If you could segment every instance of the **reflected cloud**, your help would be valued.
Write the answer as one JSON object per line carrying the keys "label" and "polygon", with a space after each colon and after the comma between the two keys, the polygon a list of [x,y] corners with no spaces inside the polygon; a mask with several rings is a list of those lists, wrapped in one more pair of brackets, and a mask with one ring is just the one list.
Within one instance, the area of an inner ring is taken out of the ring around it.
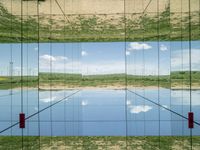
{"label": "reflected cloud", "polygon": [[162,44],[160,46],[160,51],[167,51],[168,49],[166,45]]}
{"label": "reflected cloud", "polygon": [[64,92],[66,91],[52,91],[52,93],[49,92],[51,91],[43,91],[45,92],[40,92],[40,101],[46,103],[60,100],[60,99],[64,98]]}
{"label": "reflected cloud", "polygon": [[[163,107],[161,107],[161,110],[166,110],[165,108],[168,108],[168,106],[167,105],[162,105]],[[163,108],[163,107],[165,107]]]}
{"label": "reflected cloud", "polygon": [[151,106],[145,105],[147,106],[141,105],[137,105],[139,106],[130,106],[130,113],[138,114],[139,113],[143,112],[147,112],[151,110],[153,108]]}
{"label": "reflected cloud", "polygon": [[129,105],[131,105],[131,101],[129,100],[127,100],[126,104]]}
{"label": "reflected cloud", "polygon": [[83,56],[87,56],[89,54],[85,51],[82,51],[81,54]]}
{"label": "reflected cloud", "polygon": [[83,100],[81,103],[82,106],[87,106],[88,105],[88,101]]}
{"label": "reflected cloud", "polygon": [[130,51],[126,51],[126,56],[129,56],[130,55]]}
{"label": "reflected cloud", "polygon": [[50,97],[39,99],[43,102],[46,103],[51,102],[56,100],[57,98],[55,95],[54,97]]}

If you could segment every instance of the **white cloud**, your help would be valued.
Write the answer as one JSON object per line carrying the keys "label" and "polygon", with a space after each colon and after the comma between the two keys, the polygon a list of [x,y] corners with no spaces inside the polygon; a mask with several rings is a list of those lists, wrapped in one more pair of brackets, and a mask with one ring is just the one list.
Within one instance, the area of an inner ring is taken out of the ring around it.
{"label": "white cloud", "polygon": [[56,61],[68,60],[68,58],[63,56],[56,56],[55,59],[56,57]]}
{"label": "white cloud", "polygon": [[167,105],[162,105],[161,110],[167,110],[164,108],[168,108],[168,106]]}
{"label": "white cloud", "polygon": [[84,101],[84,99],[81,103],[82,106],[84,106],[88,105],[88,101]]}
{"label": "white cloud", "polygon": [[56,61],[56,58],[53,56],[45,54],[45,55],[40,56],[40,61]]}
{"label": "white cloud", "polygon": [[129,100],[127,100],[126,104],[129,105],[131,105],[131,101]]}
{"label": "white cloud", "polygon": [[128,49],[129,51],[138,50],[147,50],[152,48],[152,46],[148,44],[145,43],[133,42],[131,44],[130,42]]}
{"label": "white cloud", "polygon": [[49,96],[50,97],[42,98],[39,100],[45,103],[52,102],[58,99],[57,98],[56,96],[51,97]]}
{"label": "white cloud", "polygon": [[58,101],[64,98],[67,93],[66,94],[64,90],[60,91],[43,91],[39,93],[40,95],[40,101],[46,103],[51,102]]}
{"label": "white cloud", "polygon": [[162,44],[160,46],[160,50],[163,51],[167,51],[168,49],[166,45]]}
{"label": "white cloud", "polygon": [[47,62],[52,61],[52,62],[59,61],[68,60],[68,58],[63,56],[53,56],[46,54],[41,56],[40,57],[40,61],[49,61]]}
{"label": "white cloud", "polygon": [[81,54],[83,56],[87,56],[89,54],[85,51],[82,51]]}
{"label": "white cloud", "polygon": [[139,105],[137,106],[130,106],[130,113],[134,113],[137,114],[142,112],[146,112],[152,109],[152,107],[150,106],[145,105],[147,106]]}
{"label": "white cloud", "polygon": [[[76,61],[70,61],[67,57],[61,56],[42,55],[41,57],[40,55],[40,63],[39,61],[40,65],[39,68],[41,72],[48,72],[52,69],[52,71],[54,72],[65,73],[63,72],[71,73],[75,73],[80,72],[80,62]],[[52,68],[50,67],[52,66]]]}
{"label": "white cloud", "polygon": [[130,55],[130,51],[126,51],[126,55],[129,56]]}

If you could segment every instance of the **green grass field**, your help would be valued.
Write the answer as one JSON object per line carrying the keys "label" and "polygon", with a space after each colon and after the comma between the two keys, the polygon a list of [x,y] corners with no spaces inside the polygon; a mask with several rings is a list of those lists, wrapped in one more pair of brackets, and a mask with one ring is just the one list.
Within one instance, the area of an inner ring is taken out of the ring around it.
{"label": "green grass field", "polygon": [[[60,149],[75,150],[73,149],[80,150],[95,150],[99,149],[120,150],[126,150],[126,146],[129,150],[141,150],[150,149],[159,150],[157,149],[164,150],[175,150],[184,149],[189,150],[191,146],[190,141],[190,137],[188,136],[149,136],[127,137],[119,136],[121,137],[115,136],[98,136],[100,137],[94,136],[72,137],[68,136],[64,137],[47,137],[43,136],[39,137],[35,136],[36,137],[30,136],[24,136],[23,139],[23,148],[29,150],[27,149],[32,150],[39,149],[39,146],[42,150],[53,149]],[[10,149],[20,150],[22,146],[22,137],[12,136],[1,136],[0,139],[0,149],[5,150],[12,150]],[[200,138],[199,136],[195,136],[191,139],[193,140],[192,146],[194,150],[196,150],[200,149]],[[160,148],[159,145],[159,139],[160,141]]]}
{"label": "green grass field", "polygon": [[[80,74],[75,74],[53,73],[40,73],[39,76],[39,82],[38,81],[38,77],[36,76],[23,76],[23,78],[16,76],[11,77],[13,78],[7,77],[0,77],[0,89],[7,89],[21,87],[22,84],[23,86],[24,87],[33,87],[37,88],[39,83],[40,88],[45,87],[58,86],[62,87],[61,89],[67,88],[96,87],[109,87],[124,88],[126,84],[126,76],[127,78],[127,86],[130,87],[146,87],[153,86],[157,87],[159,85],[160,87],[167,88],[189,88],[190,83],[190,79],[189,72],[185,71],[183,72],[173,72],[172,71],[171,76],[164,75],[166,76],[141,76],[131,75],[119,74],[97,75],[93,75],[83,76]],[[193,71],[192,74],[192,85],[193,89],[198,88],[200,88],[200,72],[198,71]]]}

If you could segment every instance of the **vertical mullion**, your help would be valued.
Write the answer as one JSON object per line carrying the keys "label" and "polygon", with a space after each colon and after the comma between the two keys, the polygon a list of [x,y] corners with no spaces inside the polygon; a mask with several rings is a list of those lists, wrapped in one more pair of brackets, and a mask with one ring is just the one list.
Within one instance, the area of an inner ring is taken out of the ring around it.
{"label": "vertical mullion", "polygon": [[[40,64],[39,66],[40,60],[40,25],[39,10],[39,1],[37,1],[37,19],[38,25],[37,23],[38,28],[37,37],[37,45],[38,59],[37,57],[38,61],[37,68],[38,74],[37,72],[38,80],[38,85],[37,90],[38,96],[37,94],[38,99],[37,103],[38,111],[39,113],[40,109],[40,93],[39,89],[40,85],[40,73],[39,75],[40,71],[40,66],[39,68]],[[41,149],[40,142],[40,113],[36,114],[38,115],[38,137],[39,139],[38,138],[39,149]]]}
{"label": "vertical mullion", "polygon": [[[189,4],[189,17],[188,15],[189,19],[189,83],[190,97],[189,96],[190,102],[190,112],[192,112],[192,69],[191,58],[192,60],[191,56],[192,58],[191,53],[191,39],[192,41],[191,36],[191,0],[188,0]],[[192,129],[190,129],[190,138],[191,150],[192,148]]]}
{"label": "vertical mullion", "polygon": [[[21,0],[21,113],[23,113],[23,0]],[[23,129],[21,129],[22,135],[22,143],[21,147],[22,145],[22,150],[23,150],[23,136],[24,132],[23,134]]]}

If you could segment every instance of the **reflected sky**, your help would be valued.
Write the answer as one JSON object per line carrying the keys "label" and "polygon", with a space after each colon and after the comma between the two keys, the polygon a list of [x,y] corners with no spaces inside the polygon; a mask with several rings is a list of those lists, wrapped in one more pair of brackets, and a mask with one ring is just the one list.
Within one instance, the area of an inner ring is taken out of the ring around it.
{"label": "reflected sky", "polygon": [[[67,135],[78,135],[82,136],[89,135],[99,136],[102,135],[119,136],[126,135],[126,126],[129,135],[137,136],[135,135],[158,135],[160,130],[160,135],[189,135],[189,130],[187,127],[187,120],[178,116],[163,108],[161,108],[151,102],[147,101],[140,97],[130,92],[127,92],[127,101],[125,96],[126,92],[122,90],[85,90],[71,97],[64,99],[65,95],[69,95],[75,91],[67,91],[61,90],[63,91],[39,91],[39,97],[40,109],[47,107],[51,104],[63,99],[63,101],[48,109],[40,113],[40,123],[41,135],[51,135],[51,133],[56,136]],[[5,115],[0,116],[1,125],[0,126],[0,130],[2,130],[7,126],[18,121],[18,115],[21,110],[20,102],[21,98],[20,91],[18,91],[18,94],[12,94],[12,104],[11,101],[11,95],[0,97],[1,106],[0,113]],[[180,96],[180,92],[184,94],[188,94],[186,90],[181,91],[179,90],[175,90],[171,91],[173,93],[170,100],[170,89],[161,89],[160,92],[161,95],[160,100],[161,105],[185,116],[187,116],[189,105],[184,98]],[[24,92],[24,113],[28,116],[38,111],[38,90],[29,90]],[[36,116],[27,120],[27,126],[29,127],[24,130],[25,134],[33,135],[37,135],[38,131],[37,125],[38,117]],[[200,91],[193,91],[193,97],[194,107],[192,107],[195,117],[195,121],[200,122],[199,117],[200,103],[197,103],[200,96]],[[157,102],[155,94],[157,91],[153,89],[149,89],[144,91],[140,91],[140,94],[148,95],[153,101]],[[21,133],[18,126],[13,128],[12,133],[14,135],[20,135]],[[200,135],[200,127],[196,124],[193,133],[195,135]],[[10,130],[1,135],[7,135],[12,134]],[[0,94],[6,93],[1,89]],[[28,99],[26,99],[26,94],[30,95]],[[51,131],[52,127],[53,131]]]}

